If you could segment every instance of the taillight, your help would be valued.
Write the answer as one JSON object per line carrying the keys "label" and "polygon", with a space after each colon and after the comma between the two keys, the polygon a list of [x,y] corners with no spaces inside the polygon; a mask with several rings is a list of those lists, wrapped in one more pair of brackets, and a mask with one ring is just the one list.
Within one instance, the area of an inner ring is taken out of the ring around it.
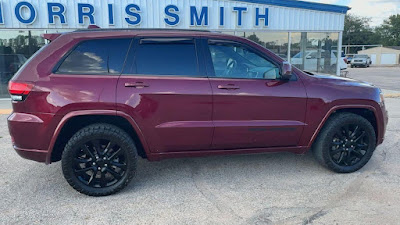
{"label": "taillight", "polygon": [[347,64],[348,63],[348,59],[344,58],[344,62]]}
{"label": "taillight", "polygon": [[8,87],[9,92],[11,96],[12,100],[17,101],[23,101],[25,98],[31,91],[34,86],[33,84],[28,83],[16,82],[10,81]]}

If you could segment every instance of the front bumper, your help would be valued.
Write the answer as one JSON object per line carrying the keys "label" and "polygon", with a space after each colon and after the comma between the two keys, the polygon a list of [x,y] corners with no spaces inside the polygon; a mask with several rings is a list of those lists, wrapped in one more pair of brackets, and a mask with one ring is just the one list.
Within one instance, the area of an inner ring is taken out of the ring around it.
{"label": "front bumper", "polygon": [[384,102],[381,106],[381,110],[383,115],[383,127],[382,134],[379,140],[378,141],[378,145],[382,143],[383,143],[386,132],[387,125],[389,121],[389,117],[388,112],[386,109]]}
{"label": "front bumper", "polygon": [[367,65],[367,63],[365,62],[351,62],[351,65]]}

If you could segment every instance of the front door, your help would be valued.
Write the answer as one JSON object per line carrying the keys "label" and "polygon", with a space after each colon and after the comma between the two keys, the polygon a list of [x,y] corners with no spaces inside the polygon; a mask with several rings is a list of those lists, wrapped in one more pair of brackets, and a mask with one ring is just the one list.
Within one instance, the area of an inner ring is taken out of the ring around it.
{"label": "front door", "polygon": [[248,45],[243,45],[239,43],[225,40],[209,40],[206,56],[209,65],[213,65],[213,71],[210,80],[213,92],[213,119],[215,128],[212,147],[218,149],[259,148],[297,146],[304,127],[306,107],[306,93],[302,82],[293,75],[293,79],[288,81],[280,80],[280,73],[279,64],[269,59],[267,54],[263,53]]}
{"label": "front door", "polygon": [[124,71],[118,82],[117,89],[117,109],[128,113],[136,122],[140,128],[152,152],[169,152],[199,150],[209,149],[211,145],[213,128],[212,119],[212,93],[209,81],[199,63],[202,59],[198,57],[196,40],[192,37],[174,38],[141,37],[136,39],[129,53]]}

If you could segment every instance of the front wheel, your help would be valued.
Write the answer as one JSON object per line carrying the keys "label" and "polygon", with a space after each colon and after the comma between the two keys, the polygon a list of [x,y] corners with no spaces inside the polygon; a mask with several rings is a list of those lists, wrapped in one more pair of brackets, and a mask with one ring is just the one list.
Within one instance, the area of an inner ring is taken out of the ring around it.
{"label": "front wheel", "polygon": [[133,178],[135,174],[136,168],[137,153],[135,145],[129,135],[121,129],[115,126],[108,124],[92,124],[78,131],[67,143],[62,156],[62,170],[65,178],[72,187],[81,193],[92,196],[103,196],[113,194],[123,189]]}
{"label": "front wheel", "polygon": [[371,158],[376,146],[376,135],[373,127],[369,121],[358,115],[350,113],[340,113],[330,118],[326,123],[313,146],[313,152],[316,158],[320,163],[334,172],[343,173],[347,173],[354,172],[362,168]]}

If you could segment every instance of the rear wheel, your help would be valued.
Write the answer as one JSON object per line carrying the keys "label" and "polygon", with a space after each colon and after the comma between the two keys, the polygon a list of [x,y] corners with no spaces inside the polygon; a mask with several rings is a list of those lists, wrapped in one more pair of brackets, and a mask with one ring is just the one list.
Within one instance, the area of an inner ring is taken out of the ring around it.
{"label": "rear wheel", "polygon": [[356,171],[362,168],[370,159],[376,146],[376,137],[374,129],[370,122],[364,118],[358,115],[350,113],[341,113],[329,119],[320,133],[313,147],[313,152],[317,160],[323,165],[333,171],[340,173],[348,173]]}
{"label": "rear wheel", "polygon": [[65,178],[72,187],[83,194],[94,196],[103,196],[112,194],[121,190],[133,179],[136,169],[137,152],[134,143],[128,134],[118,127],[108,124],[94,124],[86,127],[77,132],[68,142],[64,150],[62,157],[62,169]]}

